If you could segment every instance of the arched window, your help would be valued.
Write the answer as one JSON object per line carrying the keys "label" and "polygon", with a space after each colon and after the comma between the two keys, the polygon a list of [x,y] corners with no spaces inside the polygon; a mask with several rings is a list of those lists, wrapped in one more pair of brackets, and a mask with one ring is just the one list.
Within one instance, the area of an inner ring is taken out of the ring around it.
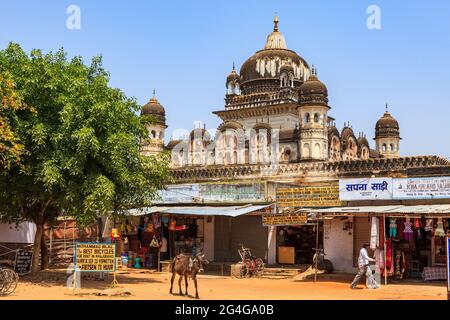
{"label": "arched window", "polygon": [[317,123],[320,121],[320,117],[318,113],[315,113],[314,116],[314,122]]}
{"label": "arched window", "polygon": [[384,153],[387,149],[387,146],[388,145],[384,144],[382,146],[382,150]]}
{"label": "arched window", "polygon": [[390,144],[391,151],[395,151],[395,147],[394,144]]}
{"label": "arched window", "polygon": [[302,154],[303,158],[310,158],[310,145],[307,143],[306,142],[303,146],[302,150]]}
{"label": "arched window", "polygon": [[319,142],[318,144],[317,142],[314,146],[313,155],[314,159],[315,157],[316,159],[321,157],[321,150]]}
{"label": "arched window", "polygon": [[310,121],[310,114],[308,113],[306,113],[305,118],[305,123],[309,123]]}
{"label": "arched window", "polygon": [[156,137],[156,132],[157,131],[153,130],[151,132],[151,136],[154,140]]}

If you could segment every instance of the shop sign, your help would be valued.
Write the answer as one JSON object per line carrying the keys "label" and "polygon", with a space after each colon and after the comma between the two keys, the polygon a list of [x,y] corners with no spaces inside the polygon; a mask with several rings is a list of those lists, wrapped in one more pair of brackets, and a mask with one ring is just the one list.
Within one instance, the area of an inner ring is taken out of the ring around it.
{"label": "shop sign", "polygon": [[115,250],[115,243],[76,243],[75,249],[75,253],[74,262],[76,271],[87,272],[115,272],[116,267]]}
{"label": "shop sign", "polygon": [[393,195],[394,199],[435,199],[450,198],[450,177],[430,177],[428,178],[410,178],[394,179],[393,188]]}
{"label": "shop sign", "polygon": [[168,186],[167,190],[159,191],[160,201],[156,201],[155,203],[197,203],[220,202],[265,202],[265,185],[261,183],[233,184],[221,184],[196,184],[176,185]]}
{"label": "shop sign", "polygon": [[326,186],[312,186],[302,187],[280,188],[277,189],[277,205],[279,208],[294,207],[323,207],[342,206],[342,203],[339,199],[339,185],[328,185]]}
{"label": "shop sign", "polygon": [[263,222],[263,226],[279,226],[300,225],[304,225],[308,223],[307,219],[307,215],[306,213],[304,214],[288,214],[264,215],[262,216]]}
{"label": "shop sign", "polygon": [[393,200],[393,182],[392,178],[364,178],[362,179],[343,179],[339,181],[339,197],[341,201],[369,200]]}

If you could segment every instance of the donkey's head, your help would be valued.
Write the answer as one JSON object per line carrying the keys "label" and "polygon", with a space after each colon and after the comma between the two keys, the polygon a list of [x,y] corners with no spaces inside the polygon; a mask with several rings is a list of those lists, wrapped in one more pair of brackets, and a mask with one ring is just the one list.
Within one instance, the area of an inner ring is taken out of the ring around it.
{"label": "donkey's head", "polygon": [[199,252],[194,258],[194,264],[198,266],[198,270],[199,272],[203,272],[204,271],[203,266],[205,264],[209,264],[209,261],[205,258],[205,254],[201,252]]}

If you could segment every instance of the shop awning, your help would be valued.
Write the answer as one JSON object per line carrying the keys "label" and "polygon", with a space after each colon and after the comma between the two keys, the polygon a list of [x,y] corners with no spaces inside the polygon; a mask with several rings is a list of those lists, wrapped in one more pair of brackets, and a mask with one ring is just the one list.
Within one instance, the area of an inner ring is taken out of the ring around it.
{"label": "shop awning", "polygon": [[155,206],[146,208],[138,209],[133,209],[128,211],[129,215],[137,216],[141,216],[150,214],[154,213],[169,214],[188,215],[199,216],[223,216],[236,217],[240,216],[256,211],[262,210],[268,208],[273,204],[267,205],[260,205],[238,206],[229,206],[225,207],[213,206],[185,206],[181,207],[159,206]]}
{"label": "shop awning", "polygon": [[316,209],[310,210],[310,214],[333,214],[337,215],[342,214],[372,213],[400,214],[450,214],[450,204],[435,204],[433,205],[415,205],[409,206],[405,205],[387,206],[372,206],[350,207],[336,207],[324,209]]}

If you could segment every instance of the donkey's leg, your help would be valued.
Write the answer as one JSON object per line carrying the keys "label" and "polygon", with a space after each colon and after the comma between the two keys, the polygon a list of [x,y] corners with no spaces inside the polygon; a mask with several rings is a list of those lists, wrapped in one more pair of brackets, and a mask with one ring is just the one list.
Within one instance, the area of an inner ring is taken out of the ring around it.
{"label": "donkey's leg", "polygon": [[182,291],[181,284],[183,276],[184,275],[180,275],[178,282],[179,286],[179,294],[182,295]]}
{"label": "donkey's leg", "polygon": [[188,296],[188,277],[185,273],[184,277],[185,279],[185,285],[186,291],[185,295]]}
{"label": "donkey's leg", "polygon": [[195,298],[198,299],[199,299],[198,291],[197,280],[196,276],[194,276],[194,282],[195,286],[196,294]]}
{"label": "donkey's leg", "polygon": [[172,294],[173,290],[173,285],[175,278],[176,274],[174,271],[172,274],[171,281],[170,294]]}

